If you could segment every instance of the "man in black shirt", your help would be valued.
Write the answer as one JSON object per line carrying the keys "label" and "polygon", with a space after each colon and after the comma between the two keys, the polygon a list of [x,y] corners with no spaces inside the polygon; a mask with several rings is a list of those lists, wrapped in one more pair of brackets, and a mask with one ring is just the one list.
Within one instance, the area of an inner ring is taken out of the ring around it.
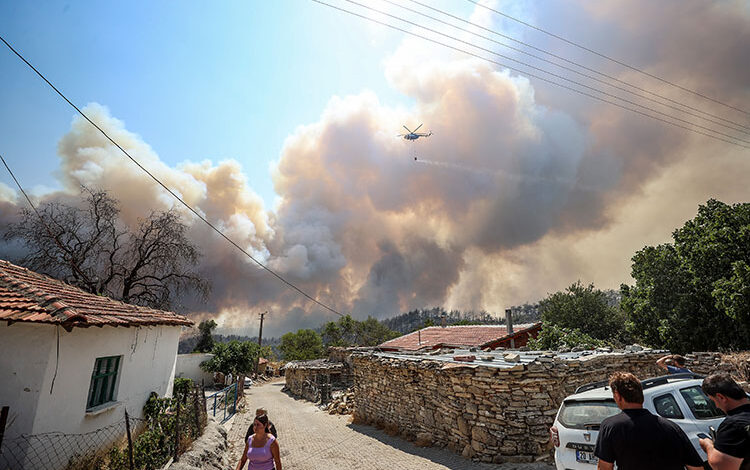
{"label": "man in black shirt", "polygon": [[716,405],[720,409],[728,415],[718,428],[714,442],[710,439],[701,439],[700,444],[707,454],[709,463],[713,470],[750,470],[750,400],[740,386],[726,373],[715,373],[704,379],[702,386],[703,391]]}
{"label": "man in black shirt", "polygon": [[605,419],[601,424],[594,453],[599,459],[597,470],[613,470],[615,462],[620,470],[682,470],[686,467],[690,470],[702,470],[702,460],[683,431],[675,423],[653,414],[642,406],[644,400],[641,382],[631,373],[616,372],[610,378],[609,384],[616,404],[623,411],[619,414]]}

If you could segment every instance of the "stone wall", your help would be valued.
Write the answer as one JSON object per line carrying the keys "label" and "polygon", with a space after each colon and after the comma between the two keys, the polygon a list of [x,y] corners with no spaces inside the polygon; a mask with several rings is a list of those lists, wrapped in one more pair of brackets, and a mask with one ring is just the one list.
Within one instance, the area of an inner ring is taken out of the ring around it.
{"label": "stone wall", "polygon": [[[555,356],[541,356],[529,363],[519,363],[505,367],[492,367],[478,363],[441,362],[424,355],[410,358],[384,354],[356,353],[352,356],[354,380],[355,422],[373,424],[423,445],[446,447],[467,457],[487,462],[519,461],[528,462],[549,452],[549,430],[562,400],[580,385],[606,379],[615,371],[631,372],[642,378],[661,375],[662,371],[655,366],[655,360],[665,353],[638,352],[632,353],[598,354],[568,360]],[[708,373],[721,361],[719,353],[688,355],[689,366],[697,373]]]}

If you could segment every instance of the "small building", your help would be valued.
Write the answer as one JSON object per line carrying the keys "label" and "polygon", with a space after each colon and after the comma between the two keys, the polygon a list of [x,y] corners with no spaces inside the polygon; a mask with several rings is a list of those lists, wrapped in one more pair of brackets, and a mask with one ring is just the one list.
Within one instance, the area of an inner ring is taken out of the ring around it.
{"label": "small building", "polygon": [[83,434],[122,421],[126,409],[132,417],[143,417],[142,409],[151,392],[171,397],[180,330],[194,323],[185,317],[174,313],[128,304],[85,292],[61,281],[0,260],[0,407],[9,407],[4,439],[44,433]]}
{"label": "small building", "polygon": [[177,357],[175,375],[176,378],[190,378],[194,383],[210,387],[214,385],[214,373],[205,371],[199,365],[209,360],[215,356],[210,353],[201,353],[178,354]]}
{"label": "small building", "polygon": [[378,348],[383,351],[426,351],[444,348],[462,348],[466,349],[474,347],[479,349],[518,348],[525,346],[530,338],[535,338],[541,329],[541,323],[514,325],[510,330],[504,325],[477,325],[437,326],[427,327],[380,344]]}

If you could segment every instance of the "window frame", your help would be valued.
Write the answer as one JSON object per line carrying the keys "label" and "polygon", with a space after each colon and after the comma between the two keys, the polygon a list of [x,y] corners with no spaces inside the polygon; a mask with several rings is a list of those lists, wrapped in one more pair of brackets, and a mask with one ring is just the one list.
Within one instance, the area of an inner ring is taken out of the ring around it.
{"label": "window frame", "polygon": [[86,411],[90,411],[99,407],[116,401],[118,388],[122,355],[110,356],[99,357],[95,359],[94,366],[92,371],[89,389],[87,394]]}
{"label": "window frame", "polygon": [[[669,419],[677,419],[684,420],[685,418],[683,410],[681,409],[677,400],[675,396],[671,393],[665,393],[654,397],[652,400],[654,408],[659,416]],[[656,402],[666,398],[670,399],[675,409],[679,415],[675,416],[668,416],[660,412]]]}
{"label": "window frame", "polygon": [[[713,401],[704,393],[699,385],[691,385],[693,386],[684,387],[679,389],[680,394],[694,418],[697,420],[709,420],[727,417],[725,413],[715,405]],[[707,408],[712,414],[712,416],[698,416],[696,405],[693,399],[686,396],[689,390],[697,390],[697,395],[699,395],[705,400]]]}

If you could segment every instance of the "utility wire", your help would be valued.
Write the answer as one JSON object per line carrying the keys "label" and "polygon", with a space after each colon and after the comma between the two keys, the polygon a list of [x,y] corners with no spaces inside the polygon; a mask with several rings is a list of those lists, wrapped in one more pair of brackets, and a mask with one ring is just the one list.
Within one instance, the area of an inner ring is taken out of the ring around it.
{"label": "utility wire", "polygon": [[[0,159],[18,188],[25,198],[29,205],[37,216],[44,227],[48,234],[55,242],[62,251],[70,255],[69,250],[63,246],[59,239],[59,235],[55,235],[27,194],[2,155],[0,153]],[[73,270],[84,280],[89,278],[81,270],[72,257],[70,257],[69,261]]]}
{"label": "utility wire", "polygon": [[515,71],[591,98],[600,101],[611,104],[618,107],[674,126],[689,131],[711,138],[744,148],[750,149],[750,146],[744,145],[733,140],[727,139],[679,124],[618,103],[554,81],[519,69],[480,55],[476,53],[448,44],[439,41],[394,25],[386,23],[350,10],[318,0],[310,0],[314,2],[328,7],[381,25],[453,50]]}
{"label": "utility wire", "polygon": [[485,5],[476,0],[465,0],[475,5],[493,12],[499,15],[555,38],[573,46],[618,64],[622,66],[692,94],[734,110],[750,115],[750,112],[715,99],[696,91],[692,90],[631,65],[572,41],[507,14]]}
{"label": "utility wire", "polygon": [[197,217],[228,242],[266,271],[307,299],[335,314],[343,317],[344,315],[331,307],[323,303],[305,292],[268,267],[250,254],[243,248],[226,235],[162,182],[131,155],[94,122],[77,106],[71,101],[59,90],[40,72],[5,40],[1,35],[0,40],[18,57],[42,79],[63,99],[72,107],[87,121],[94,127],[137,166],[155,181],[159,185]]}
{"label": "utility wire", "polygon": [[[415,0],[408,1],[485,31],[538,51],[560,60],[618,83],[629,86],[636,90],[692,110],[702,114],[750,131],[750,127],[708,112],[698,108],[638,86],[603,72],[594,69],[523,41],[464,19],[449,12],[439,9]],[[530,57],[540,60],[619,89],[623,89],[579,71],[567,67],[524,50],[490,38],[433,17],[394,2],[390,0],[380,0],[418,14],[469,33]],[[673,109],[678,109],[655,100],[645,97],[630,90],[623,90]],[[740,132],[745,132],[740,129],[731,128]],[[716,122],[705,119],[710,122]],[[715,123],[721,125],[726,124]]]}
{"label": "utility wire", "polygon": [[[377,13],[425,30],[452,40],[519,64],[534,70],[544,73],[586,89],[599,93],[610,98],[616,99],[632,105],[675,120],[716,134],[731,139],[750,145],[750,141],[695,123],[641,104],[568,78],[564,76],[524,62],[512,58],[453,36],[385,12],[368,6],[353,0],[345,0],[347,2]],[[522,73],[533,76],[526,71],[518,70]],[[558,85],[560,83],[552,82]]]}

